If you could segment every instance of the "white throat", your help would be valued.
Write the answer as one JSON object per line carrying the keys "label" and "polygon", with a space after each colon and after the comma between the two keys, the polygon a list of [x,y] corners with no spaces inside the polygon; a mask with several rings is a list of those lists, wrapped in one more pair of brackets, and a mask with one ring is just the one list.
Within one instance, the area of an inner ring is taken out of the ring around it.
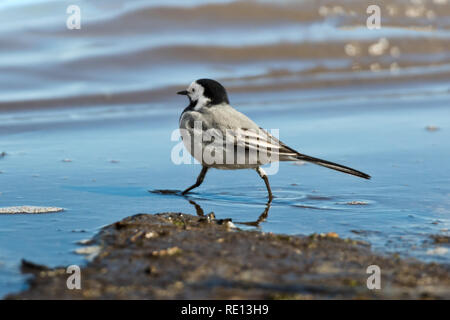
{"label": "white throat", "polygon": [[188,87],[187,91],[189,96],[192,101],[196,101],[196,105],[194,106],[194,110],[197,111],[201,110],[201,109],[209,104],[211,100],[208,98],[204,96],[204,88],[196,82],[195,81]]}
{"label": "white throat", "polygon": [[211,100],[210,99],[203,96],[197,100],[196,106],[195,104],[194,109],[196,111],[198,111],[209,104]]}

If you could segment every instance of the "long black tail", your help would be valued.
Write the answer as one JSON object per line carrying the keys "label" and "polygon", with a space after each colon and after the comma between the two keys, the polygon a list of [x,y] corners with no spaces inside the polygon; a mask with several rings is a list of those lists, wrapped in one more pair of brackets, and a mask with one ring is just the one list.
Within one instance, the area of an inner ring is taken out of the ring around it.
{"label": "long black tail", "polygon": [[372,177],[371,176],[362,172],[339,164],[324,160],[312,157],[298,153],[295,157],[296,159],[309,162],[329,168],[335,170],[339,171],[356,176],[366,179],[370,179]]}

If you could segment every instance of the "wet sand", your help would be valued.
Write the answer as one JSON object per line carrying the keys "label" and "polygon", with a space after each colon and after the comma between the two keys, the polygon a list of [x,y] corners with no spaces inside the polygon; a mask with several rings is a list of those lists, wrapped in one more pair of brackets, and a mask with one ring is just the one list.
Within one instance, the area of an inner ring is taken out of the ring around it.
{"label": "wet sand", "polygon": [[[0,66],[4,75],[0,79],[0,112],[6,111],[55,108],[133,105],[166,101],[171,94],[194,79],[201,77],[210,77],[221,80],[232,92],[253,92],[332,87],[339,88],[358,85],[438,81],[444,82],[450,78],[450,25],[448,19],[450,8],[447,0],[425,1],[415,4],[405,0],[394,0],[381,2],[382,26],[380,30],[368,30],[366,25],[368,1],[285,2],[278,4],[255,1],[226,1],[219,3],[204,1],[187,1],[175,5],[156,2],[151,4],[136,0],[116,3],[80,1],[85,17],[81,31],[65,29],[64,2],[41,1],[41,3],[0,7],[6,29],[0,32],[0,42],[4,44],[0,50]],[[28,23],[16,24],[17,16]]]}
{"label": "wet sand", "polygon": [[[81,269],[82,285],[81,290],[68,290],[66,268],[50,268],[27,261],[22,261],[22,273],[33,274],[29,289],[23,292],[7,296],[7,299],[303,299],[450,299],[450,268],[434,264],[425,264],[412,260],[404,260],[396,256],[373,255],[367,243],[346,239],[340,239],[336,233],[310,235],[301,237],[239,230],[228,220],[216,220],[208,216],[199,217],[178,213],[164,213],[155,215],[141,214],[126,218],[102,229],[94,239],[85,245],[96,248],[96,257]],[[367,267],[377,265],[381,270],[381,289],[369,290],[367,286]]]}

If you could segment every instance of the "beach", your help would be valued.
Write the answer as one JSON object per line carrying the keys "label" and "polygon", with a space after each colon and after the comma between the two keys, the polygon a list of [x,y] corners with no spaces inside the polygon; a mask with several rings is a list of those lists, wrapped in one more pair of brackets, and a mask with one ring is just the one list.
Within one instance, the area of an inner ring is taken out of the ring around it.
{"label": "beach", "polygon": [[[61,208],[61,212],[28,214],[0,214],[0,297],[30,289],[29,276],[21,272],[22,259],[51,268],[73,265],[90,266],[83,255],[77,254],[82,242],[98,236],[104,228],[133,215],[175,212],[191,215],[214,213],[215,219],[229,219],[242,230],[303,238],[313,234],[336,233],[339,237],[369,244],[362,252],[387,259],[393,255],[422,264],[436,264],[445,269],[450,261],[448,242],[435,240],[448,238],[450,225],[450,20],[450,4],[445,1],[384,1],[382,7],[382,29],[366,29],[367,1],[284,1],[277,5],[262,1],[177,1],[147,3],[143,1],[78,1],[83,14],[81,30],[67,30],[66,25],[68,1],[8,2],[0,6],[0,17],[4,23],[0,32],[0,155],[0,208],[31,206]],[[231,104],[266,129],[279,129],[281,140],[302,153],[340,163],[368,173],[373,179],[367,181],[306,163],[282,163],[276,175],[269,176],[275,198],[268,209],[265,185],[254,171],[232,171],[211,170],[202,186],[186,197],[158,191],[163,190],[183,190],[194,182],[201,168],[199,164],[175,165],[170,154],[177,143],[170,138],[177,128],[180,114],[189,102],[175,94],[199,78],[216,78],[227,88]]]}

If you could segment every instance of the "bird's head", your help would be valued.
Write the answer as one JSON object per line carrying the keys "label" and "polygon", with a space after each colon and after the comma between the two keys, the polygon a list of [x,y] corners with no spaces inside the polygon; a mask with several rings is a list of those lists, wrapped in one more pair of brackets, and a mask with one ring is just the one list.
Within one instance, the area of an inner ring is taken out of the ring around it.
{"label": "bird's head", "polygon": [[214,80],[210,79],[200,79],[191,83],[187,89],[182,91],[178,92],[178,94],[188,96],[190,103],[193,109],[197,111],[204,107],[221,104],[224,103],[228,104],[229,102],[226,90],[220,83]]}

